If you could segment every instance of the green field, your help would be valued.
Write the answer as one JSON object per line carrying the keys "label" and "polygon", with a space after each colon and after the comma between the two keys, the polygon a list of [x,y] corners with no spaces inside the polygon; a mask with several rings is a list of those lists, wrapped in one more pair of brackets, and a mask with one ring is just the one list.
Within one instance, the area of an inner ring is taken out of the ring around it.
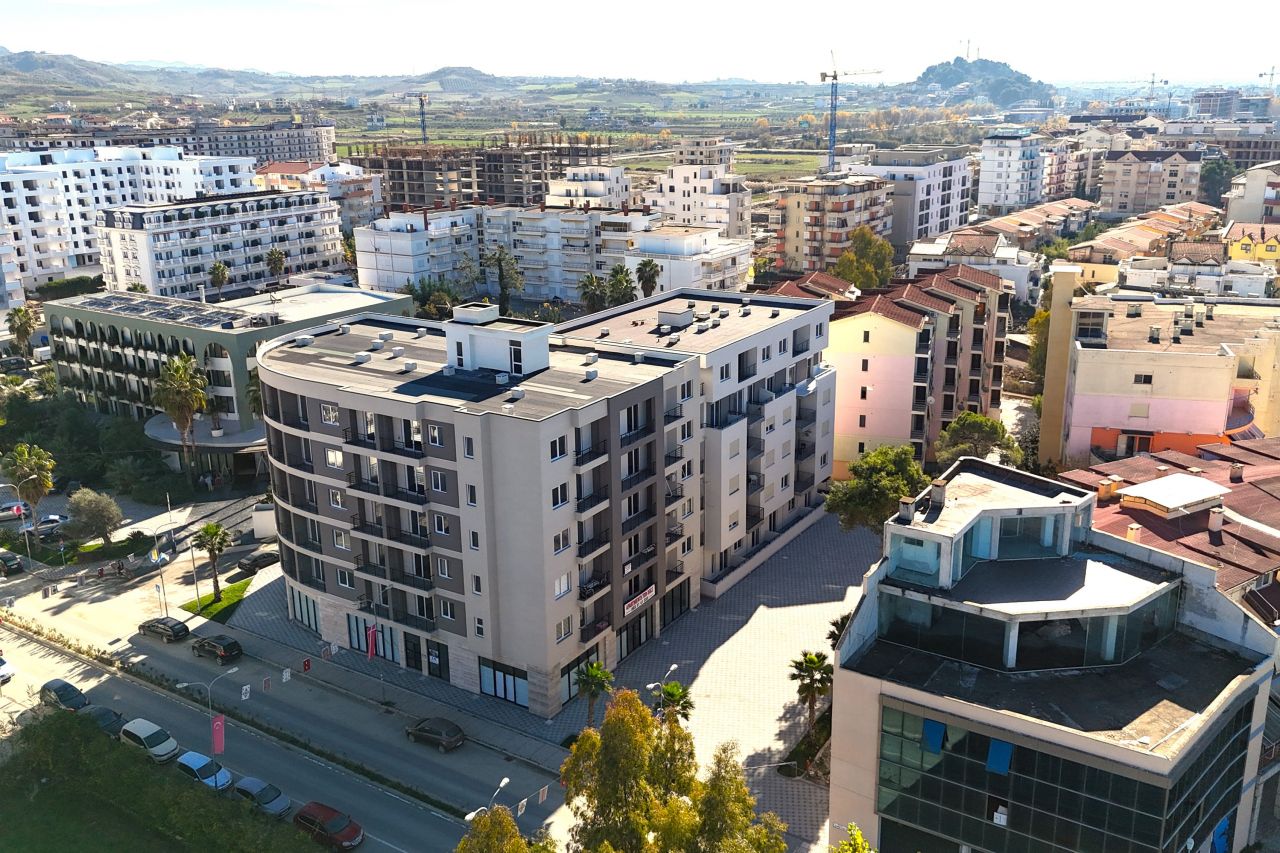
{"label": "green field", "polygon": [[800,153],[794,154],[764,154],[740,153],[736,155],[734,169],[748,179],[759,180],[781,180],[817,174],[822,159],[820,155]]}
{"label": "green field", "polygon": [[35,853],[84,850],[117,851],[132,853],[168,853],[190,849],[170,838],[156,832],[144,823],[95,799],[78,796],[63,796],[56,786],[43,789],[31,797],[32,791],[0,788],[0,824],[3,828],[3,845],[7,850]]}
{"label": "green field", "polygon": [[212,592],[202,596],[197,600],[190,601],[182,605],[182,609],[193,614],[198,613],[208,619],[225,624],[229,618],[239,606],[252,580],[252,576],[236,583],[221,585],[221,600],[215,603],[212,600]]}

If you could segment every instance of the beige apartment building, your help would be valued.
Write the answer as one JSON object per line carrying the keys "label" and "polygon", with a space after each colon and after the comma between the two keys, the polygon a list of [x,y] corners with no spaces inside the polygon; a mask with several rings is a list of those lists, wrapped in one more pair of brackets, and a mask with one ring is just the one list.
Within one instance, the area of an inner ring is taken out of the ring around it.
{"label": "beige apartment building", "polygon": [[823,360],[832,304],[770,296],[749,298],[686,288],[557,325],[498,316],[496,306],[474,303],[456,307],[453,320],[437,323],[365,313],[270,342],[258,354],[290,618],[330,642],[373,654],[386,661],[550,717],[577,694],[576,669],[596,659],[612,669],[706,597],[718,595],[756,565],[762,548],[819,507],[818,487],[830,478],[835,376]]}
{"label": "beige apartment building", "polygon": [[1122,219],[1141,214],[1169,205],[1194,201],[1198,199],[1202,151],[1129,150],[1107,152],[1103,166],[1100,199],[1100,217]]}
{"label": "beige apartment building", "polygon": [[775,209],[770,214],[770,225],[777,239],[775,250],[782,266],[787,269],[806,272],[827,270],[852,245],[851,232],[860,226],[867,225],[879,236],[889,239],[893,230],[892,182],[878,177],[851,176],[839,178],[804,179],[785,182],[779,194]]}

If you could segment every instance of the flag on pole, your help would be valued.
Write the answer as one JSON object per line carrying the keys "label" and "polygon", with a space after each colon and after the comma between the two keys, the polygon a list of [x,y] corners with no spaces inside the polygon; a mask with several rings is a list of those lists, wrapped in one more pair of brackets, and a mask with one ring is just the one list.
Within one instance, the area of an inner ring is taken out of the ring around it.
{"label": "flag on pole", "polygon": [[549,786],[545,785],[539,790],[537,802],[538,804],[542,804],[547,800]]}
{"label": "flag on pole", "polygon": [[526,798],[521,800],[518,804],[517,811],[517,817],[523,816],[525,812],[527,806],[528,798]]}
{"label": "flag on pole", "polygon": [[366,627],[366,637],[368,649],[367,652],[367,659],[371,660],[374,655],[377,636],[377,625],[371,624]]}
{"label": "flag on pole", "polygon": [[217,755],[224,753],[225,743],[225,716],[220,714],[213,717],[211,721],[212,737],[212,754]]}

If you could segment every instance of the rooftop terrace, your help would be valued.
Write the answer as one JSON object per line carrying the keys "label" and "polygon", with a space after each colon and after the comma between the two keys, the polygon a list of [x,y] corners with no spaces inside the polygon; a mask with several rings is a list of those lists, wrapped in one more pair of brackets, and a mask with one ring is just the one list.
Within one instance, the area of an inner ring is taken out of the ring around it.
{"label": "rooftop terrace", "polygon": [[[1110,349],[1216,354],[1223,344],[1236,344],[1257,336],[1258,331],[1272,323],[1280,314],[1280,300],[1254,300],[1252,305],[1236,301],[1210,300],[1213,305],[1213,320],[1206,316],[1201,326],[1193,325],[1191,334],[1182,334],[1179,343],[1173,343],[1172,332],[1183,316],[1185,301],[1180,299],[1113,299],[1108,296],[1089,296],[1072,300],[1073,311],[1101,311],[1110,313],[1105,339],[1084,339],[1085,346],[1100,345]],[[1160,340],[1153,342],[1150,338],[1151,326],[1161,326]],[[1132,317],[1128,316],[1127,305],[1141,305],[1140,314]],[[1205,302],[1197,301],[1194,311],[1205,311]]]}

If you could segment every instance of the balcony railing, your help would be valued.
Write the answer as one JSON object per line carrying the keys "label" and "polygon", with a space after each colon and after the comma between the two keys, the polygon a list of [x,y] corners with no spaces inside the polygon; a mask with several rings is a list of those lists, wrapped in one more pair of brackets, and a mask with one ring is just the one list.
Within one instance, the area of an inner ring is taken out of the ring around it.
{"label": "balcony railing", "polygon": [[596,551],[608,545],[610,541],[610,533],[606,530],[597,534],[590,539],[581,542],[578,546],[578,554],[579,558],[584,558]]}
{"label": "balcony railing", "polygon": [[755,403],[749,402],[747,405],[747,413],[749,422],[754,423],[763,419],[764,407],[764,403]]}
{"label": "balcony railing", "polygon": [[343,443],[347,445],[352,446],[369,449],[377,449],[377,444],[376,437],[367,435],[369,434],[349,427],[343,429]]}
{"label": "balcony railing", "polygon": [[307,575],[301,579],[305,584],[321,591],[327,591],[327,586],[325,580],[322,578],[315,577],[314,575]]}
{"label": "balcony railing", "polygon": [[655,473],[655,469],[650,466],[622,479],[621,482],[621,491],[625,492],[638,486],[646,480],[652,477]]}
{"label": "balcony railing", "polygon": [[348,472],[347,479],[349,487],[364,492],[380,496],[384,495],[382,482],[367,480],[359,472]]}
{"label": "balcony railing", "polygon": [[602,487],[590,494],[578,499],[576,503],[576,511],[582,513],[608,500],[609,496],[607,488]]}
{"label": "balcony railing", "polygon": [[763,477],[759,476],[754,477],[749,477],[747,484],[747,495],[750,496],[760,493],[763,489],[764,485]]}
{"label": "balcony railing", "polygon": [[761,438],[749,437],[747,443],[747,456],[749,460],[761,457],[764,453],[764,440]]}
{"label": "balcony railing", "polygon": [[585,601],[590,599],[609,587],[611,583],[609,576],[605,574],[592,575],[586,582],[580,582],[578,589],[578,597],[580,601]]}
{"label": "balcony railing", "polygon": [[402,441],[397,441],[389,448],[384,448],[390,452],[413,459],[420,459],[425,457],[425,452],[420,445],[408,444]]}
{"label": "balcony railing", "polygon": [[601,442],[595,445],[579,450],[575,454],[575,464],[580,466],[601,458],[607,454],[608,450],[608,446],[607,442]]}
{"label": "balcony railing", "polygon": [[677,464],[684,458],[684,450],[683,446],[676,446],[666,452],[664,459],[667,467]]}
{"label": "balcony railing", "polygon": [[667,508],[680,500],[684,497],[684,489],[683,484],[668,484],[666,488],[665,501]]}
{"label": "balcony railing", "polygon": [[797,446],[796,457],[799,460],[804,460],[812,457],[815,452],[815,445],[811,443],[803,442]]}
{"label": "balcony railing", "polygon": [[684,526],[680,523],[668,524],[666,532],[666,541],[668,545],[680,540],[684,535]]}
{"label": "balcony railing", "polygon": [[673,563],[669,564],[666,573],[666,580],[669,585],[683,575],[685,570],[683,560],[678,560]]}
{"label": "balcony railing", "polygon": [[650,544],[635,554],[628,562],[632,568],[626,570],[629,572],[638,570],[648,565],[648,563],[655,559],[657,555],[657,544]]}
{"label": "balcony railing", "polygon": [[388,567],[371,563],[363,559],[356,562],[356,570],[362,573],[385,579],[388,575]]}
{"label": "balcony railing", "polygon": [[434,589],[434,584],[432,579],[428,577],[423,577],[397,569],[390,570],[390,580],[399,583],[422,590],[427,591]]}
{"label": "balcony railing", "polygon": [[650,422],[621,435],[619,439],[621,447],[625,447],[635,443],[654,433],[654,424]]}
{"label": "balcony railing", "polygon": [[809,426],[816,423],[816,410],[805,408],[799,408],[797,411],[797,421],[802,426]]}
{"label": "balcony railing", "polygon": [[650,507],[642,510],[631,516],[622,523],[621,529],[623,534],[628,534],[641,527],[654,519],[656,514],[654,509]]}
{"label": "balcony railing", "polygon": [[745,412],[733,411],[729,411],[717,417],[714,416],[707,421],[703,422],[702,427],[707,428],[723,430],[743,420],[746,416]]}
{"label": "balcony railing", "polygon": [[683,409],[683,405],[677,405],[667,410],[664,414],[664,419],[665,423],[670,424],[680,420],[684,417]]}
{"label": "balcony railing", "polygon": [[794,490],[796,494],[804,493],[814,485],[814,477],[811,475],[801,475],[796,477],[794,486]]}
{"label": "balcony railing", "polygon": [[393,489],[388,489],[386,496],[395,498],[403,501],[421,506],[426,506],[431,502],[426,493],[397,487]]}
{"label": "balcony railing", "polygon": [[396,610],[392,614],[393,621],[426,633],[434,632],[436,629],[436,622],[433,618],[419,616],[415,614],[411,614],[404,611]]}
{"label": "balcony railing", "polygon": [[611,627],[611,616],[607,615],[600,619],[595,621],[588,625],[583,626],[580,630],[580,641],[583,643],[588,643],[601,633]]}
{"label": "balcony railing", "polygon": [[308,473],[314,473],[314,463],[306,461],[299,458],[292,458],[286,457],[283,461],[286,466]]}

